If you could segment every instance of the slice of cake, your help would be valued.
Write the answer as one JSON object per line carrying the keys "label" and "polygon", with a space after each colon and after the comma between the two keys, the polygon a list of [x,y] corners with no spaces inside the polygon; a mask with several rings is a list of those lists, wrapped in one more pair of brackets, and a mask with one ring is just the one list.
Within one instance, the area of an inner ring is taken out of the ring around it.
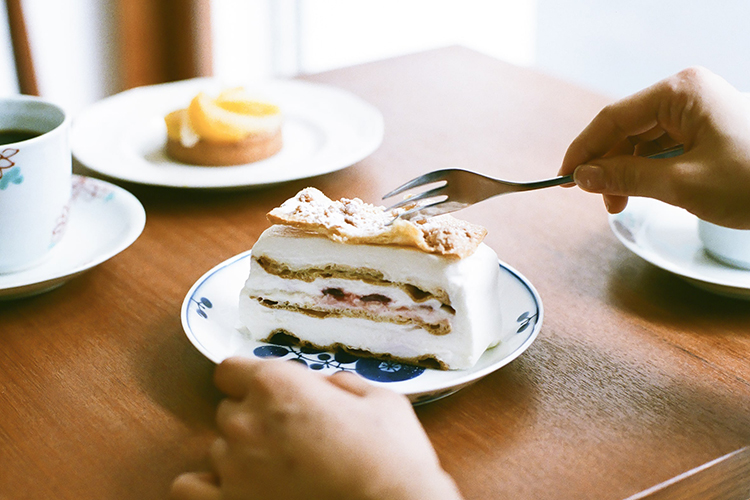
{"label": "slice of cake", "polygon": [[262,234],[252,250],[250,274],[240,295],[239,317],[253,339],[266,341],[279,332],[294,337],[303,345],[329,350],[341,349],[391,360],[441,369],[466,369],[474,365],[485,350],[501,342],[502,328],[500,312],[500,269],[496,253],[481,242],[486,233],[485,229],[446,215],[417,221],[393,220],[399,211],[388,212],[357,199],[333,201],[314,188],[307,188],[268,214],[273,225]]}
{"label": "slice of cake", "polygon": [[242,88],[227,89],[213,99],[204,93],[200,93],[193,98],[187,108],[173,111],[165,117],[167,132],[167,154],[174,159],[189,164],[209,166],[223,166],[245,164],[265,159],[277,153],[282,148],[282,115],[278,106],[266,102],[255,100]]}

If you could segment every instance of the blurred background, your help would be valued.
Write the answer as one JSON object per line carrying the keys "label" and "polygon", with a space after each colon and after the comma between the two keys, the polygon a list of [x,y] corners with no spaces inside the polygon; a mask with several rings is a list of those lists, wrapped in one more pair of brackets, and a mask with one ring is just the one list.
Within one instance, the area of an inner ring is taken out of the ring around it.
{"label": "blurred background", "polygon": [[76,111],[100,98],[136,86],[211,74],[234,84],[267,77],[286,77],[322,71],[449,45],[463,45],[506,62],[534,68],[617,99],[691,65],[703,65],[723,76],[742,91],[750,91],[750,65],[747,60],[750,46],[750,3],[745,0],[677,0],[613,2],[592,0],[29,0],[1,0],[5,4],[1,11],[0,92],[4,94],[19,92],[40,94]]}

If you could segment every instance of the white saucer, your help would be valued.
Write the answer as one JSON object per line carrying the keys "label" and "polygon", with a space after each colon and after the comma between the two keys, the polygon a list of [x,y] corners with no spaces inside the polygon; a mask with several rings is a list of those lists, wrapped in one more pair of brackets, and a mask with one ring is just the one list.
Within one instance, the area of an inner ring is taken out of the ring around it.
{"label": "white saucer", "polygon": [[703,289],[726,296],[750,300],[750,270],[730,267],[714,259],[705,252],[698,235],[698,219],[687,211],[655,200],[643,198],[630,198],[627,208],[622,213],[609,216],[610,226],[617,237],[627,248],[647,261],[684,279],[690,283]]}
{"label": "white saucer", "polygon": [[34,295],[54,289],[69,280],[119,253],[135,241],[141,233],[145,224],[145,211],[140,202],[130,193],[119,187],[97,179],[74,175],[68,225],[64,235],[43,263],[31,269],[8,274],[0,274],[0,299],[10,299]]}
{"label": "white saucer", "polygon": [[190,341],[205,356],[216,363],[235,355],[264,358],[277,357],[303,363],[313,370],[329,373],[344,370],[359,374],[372,383],[386,387],[406,395],[415,404],[423,404],[449,395],[508,364],[526,350],[538,336],[543,320],[543,309],[541,299],[532,285],[518,272],[501,262],[502,298],[497,301],[502,311],[504,336],[509,339],[494,348],[487,350],[473,368],[466,370],[445,371],[419,368],[393,363],[284,345],[276,345],[254,341],[243,335],[238,319],[239,293],[249,272],[250,250],[219,264],[201,277],[188,292],[184,300],[181,313],[182,325]]}
{"label": "white saucer", "polygon": [[198,188],[220,188],[261,186],[324,174],[350,166],[373,152],[381,144],[384,128],[382,114],[374,107],[356,96],[338,88],[296,80],[273,80],[243,85],[251,92],[280,106],[284,117],[282,151],[267,159],[244,165],[224,167],[204,167],[188,165],[171,160],[165,153],[166,132],[164,118],[167,113],[187,106],[192,98],[202,90],[212,96],[231,86],[212,78],[201,78],[138,88],[120,93],[94,104],[74,119],[71,138],[74,157],[86,167],[109,177],[137,183],[173,187]]}

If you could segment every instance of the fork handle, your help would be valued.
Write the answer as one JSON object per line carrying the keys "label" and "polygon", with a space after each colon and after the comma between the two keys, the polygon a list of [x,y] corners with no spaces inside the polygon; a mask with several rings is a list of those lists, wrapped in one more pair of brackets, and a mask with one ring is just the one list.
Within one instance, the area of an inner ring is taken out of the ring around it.
{"label": "fork handle", "polygon": [[[574,183],[573,174],[561,176],[545,180],[525,183],[522,183],[519,187],[525,190],[530,190],[554,186],[563,184]],[[684,149],[683,145],[678,145],[673,147],[648,156],[646,158],[655,159],[660,159],[678,156],[684,153]]]}
{"label": "fork handle", "polygon": [[572,173],[571,175],[559,176],[554,178],[538,181],[521,183],[517,186],[523,190],[530,190],[537,189],[565,184],[573,183],[574,182]]}

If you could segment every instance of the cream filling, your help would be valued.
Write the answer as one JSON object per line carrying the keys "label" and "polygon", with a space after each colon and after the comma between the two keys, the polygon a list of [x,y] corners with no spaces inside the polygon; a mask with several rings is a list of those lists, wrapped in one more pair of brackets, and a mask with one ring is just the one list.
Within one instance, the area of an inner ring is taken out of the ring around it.
{"label": "cream filling", "polygon": [[362,316],[373,320],[400,323],[411,321],[421,325],[427,325],[429,330],[437,334],[445,334],[450,332],[452,320],[456,311],[433,298],[417,303],[401,289],[395,286],[383,286],[368,284],[358,280],[318,278],[311,282],[286,279],[267,273],[258,266],[254,266],[252,286],[245,289],[245,294],[270,308],[298,309],[312,313],[316,312],[333,316]]}

